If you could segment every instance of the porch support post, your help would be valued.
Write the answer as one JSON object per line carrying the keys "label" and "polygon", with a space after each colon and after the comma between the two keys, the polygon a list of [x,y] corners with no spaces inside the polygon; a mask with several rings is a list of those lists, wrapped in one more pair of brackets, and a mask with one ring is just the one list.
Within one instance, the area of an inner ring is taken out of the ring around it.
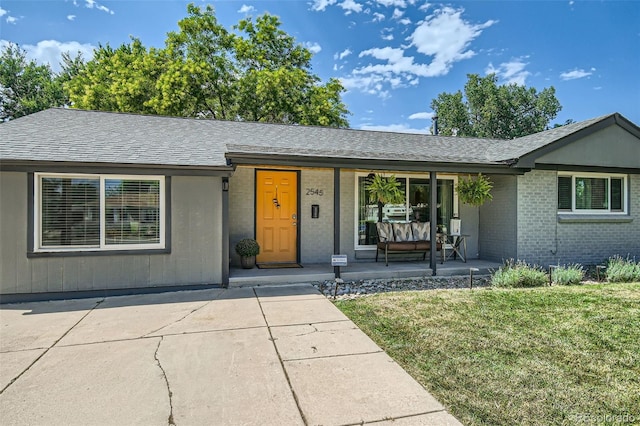
{"label": "porch support post", "polygon": [[[334,214],[333,212],[334,220],[334,239],[333,237],[334,245],[333,254],[340,254],[340,220],[341,222],[340,213],[340,168],[334,168],[334,183],[333,187],[334,193]],[[340,278],[340,266],[334,266],[334,270],[335,278]]]}
{"label": "porch support post", "polygon": [[223,288],[228,288],[229,284],[229,264],[230,260],[229,253],[229,246],[230,242],[229,237],[229,177],[222,177],[222,241],[221,260],[222,264],[221,267],[222,281],[221,283]]}
{"label": "porch support post", "polygon": [[429,206],[430,210],[430,239],[431,243],[430,256],[430,267],[434,276],[437,275],[437,236],[437,177],[435,171],[430,171],[430,202]]}

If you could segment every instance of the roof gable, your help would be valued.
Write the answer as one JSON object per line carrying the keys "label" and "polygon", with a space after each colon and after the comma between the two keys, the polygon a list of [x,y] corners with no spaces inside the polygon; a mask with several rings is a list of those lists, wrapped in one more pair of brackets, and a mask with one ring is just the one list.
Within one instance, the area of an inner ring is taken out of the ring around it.
{"label": "roof gable", "polygon": [[[536,164],[568,164],[602,167],[640,168],[640,158],[636,154],[640,146],[640,128],[619,114],[615,113],[556,128],[508,141],[503,141],[490,148],[489,157],[496,161],[511,161],[515,167],[534,168]],[[621,156],[611,155],[613,150],[623,151]]]}

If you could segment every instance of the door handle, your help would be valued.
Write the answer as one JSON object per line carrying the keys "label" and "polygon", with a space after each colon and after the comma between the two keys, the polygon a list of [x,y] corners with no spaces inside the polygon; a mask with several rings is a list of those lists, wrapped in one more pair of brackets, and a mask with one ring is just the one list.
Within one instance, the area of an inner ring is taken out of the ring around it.
{"label": "door handle", "polygon": [[293,222],[292,225],[292,226],[296,226],[297,224],[297,222]]}
{"label": "door handle", "polygon": [[295,219],[293,220],[297,219],[297,214],[295,213],[293,214],[292,215],[292,219]]}

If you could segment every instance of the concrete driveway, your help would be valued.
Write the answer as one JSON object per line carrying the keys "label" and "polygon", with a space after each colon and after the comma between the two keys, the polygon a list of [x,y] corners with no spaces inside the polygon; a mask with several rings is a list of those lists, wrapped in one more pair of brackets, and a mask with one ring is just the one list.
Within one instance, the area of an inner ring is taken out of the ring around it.
{"label": "concrete driveway", "polygon": [[452,415],[311,285],[284,286],[205,290],[103,298],[0,305],[0,423],[5,425],[344,425],[375,423],[379,425],[460,425]]}

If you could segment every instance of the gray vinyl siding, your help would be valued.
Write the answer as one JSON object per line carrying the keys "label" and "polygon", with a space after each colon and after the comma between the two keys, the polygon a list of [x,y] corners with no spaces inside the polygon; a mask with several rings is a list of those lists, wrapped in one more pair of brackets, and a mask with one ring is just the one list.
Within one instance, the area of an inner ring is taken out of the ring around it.
{"label": "gray vinyl siding", "polygon": [[518,177],[518,201],[519,205],[518,220],[518,256],[528,262],[546,266],[553,264],[567,264],[571,263],[592,264],[601,263],[609,257],[616,255],[640,259],[640,195],[640,175],[629,175],[629,186],[628,191],[630,203],[628,216],[623,216],[624,222],[614,221],[621,216],[609,216],[612,220],[607,222],[606,215],[593,216],[593,220],[585,219],[585,215],[580,215],[579,221],[569,222],[559,221],[557,209],[557,172],[536,170]]}
{"label": "gray vinyl siding", "polygon": [[491,175],[490,178],[494,185],[492,191],[493,199],[480,207],[479,218],[479,252],[480,258],[488,260],[499,261],[517,257],[517,242],[518,238],[517,227],[517,212],[518,206],[517,181],[515,176]]}
{"label": "gray vinyl siding", "polygon": [[28,173],[16,172],[0,172],[0,294],[58,292],[202,284],[219,284],[221,280],[221,231],[222,227],[221,196],[221,177],[173,177],[171,183],[171,254],[127,254],[48,257],[27,258],[27,242],[30,237],[27,230]]}

